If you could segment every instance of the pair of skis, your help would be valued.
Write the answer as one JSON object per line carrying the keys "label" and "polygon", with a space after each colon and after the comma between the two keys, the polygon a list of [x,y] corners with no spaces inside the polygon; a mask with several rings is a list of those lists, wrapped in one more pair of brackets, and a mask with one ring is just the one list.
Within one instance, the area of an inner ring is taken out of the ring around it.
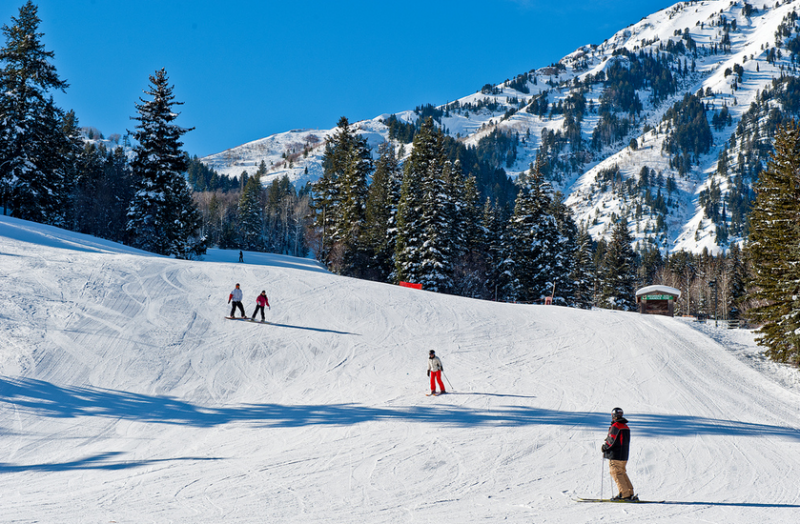
{"label": "pair of skis", "polygon": [[666,501],[636,500],[614,499],[590,498],[585,498],[579,497],[575,499],[577,502],[594,503],[612,503],[645,504],[662,504]]}

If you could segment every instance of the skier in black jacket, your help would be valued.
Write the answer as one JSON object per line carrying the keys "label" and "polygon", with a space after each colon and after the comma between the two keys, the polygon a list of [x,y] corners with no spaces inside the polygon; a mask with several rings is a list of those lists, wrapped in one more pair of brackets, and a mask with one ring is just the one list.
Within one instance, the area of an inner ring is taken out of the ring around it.
{"label": "skier in black jacket", "polygon": [[634,501],[638,500],[626,472],[626,467],[629,455],[630,437],[630,430],[621,408],[613,408],[612,413],[612,424],[609,429],[608,434],[602,447],[604,458],[610,459],[610,473],[618,487],[620,493],[611,500],[623,500]]}

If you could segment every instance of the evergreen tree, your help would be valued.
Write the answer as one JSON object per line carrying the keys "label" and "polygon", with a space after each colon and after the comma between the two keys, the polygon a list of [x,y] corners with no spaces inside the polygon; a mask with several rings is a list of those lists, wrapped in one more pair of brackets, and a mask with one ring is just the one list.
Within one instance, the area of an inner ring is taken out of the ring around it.
{"label": "evergreen tree", "polygon": [[480,246],[483,259],[482,269],[483,285],[487,292],[488,297],[497,300],[499,296],[499,289],[501,281],[501,267],[503,259],[502,241],[503,237],[502,222],[498,216],[496,207],[492,205],[491,200],[487,197],[484,205],[476,242]]}
{"label": "evergreen tree", "polygon": [[635,310],[636,262],[636,256],[631,246],[631,239],[628,229],[628,225],[626,219],[621,219],[616,224],[613,230],[611,239],[607,246],[600,272],[600,306],[611,309],[618,309],[628,311]]}
{"label": "evergreen tree", "polygon": [[295,190],[287,174],[275,180],[268,186],[266,193],[265,216],[265,242],[267,250],[277,253],[287,253],[290,222],[290,209],[294,204],[296,197]]}
{"label": "evergreen tree", "polygon": [[594,302],[594,276],[595,272],[592,247],[593,241],[587,229],[583,228],[579,233],[576,239],[575,264],[571,279],[574,284],[574,298],[573,305],[579,308],[586,309],[590,309]]}
{"label": "evergreen tree", "polygon": [[422,210],[423,176],[430,163],[442,164],[444,160],[437,149],[432,119],[428,119],[423,124],[419,132],[414,135],[412,153],[404,164],[397,218],[397,235],[395,247],[395,268],[394,277],[395,281],[407,281],[415,283],[420,279],[421,248],[424,234],[420,224],[420,218]]}
{"label": "evergreen tree", "polygon": [[727,270],[730,276],[730,303],[727,307],[731,318],[738,319],[741,309],[741,303],[746,296],[746,290],[747,272],[743,255],[738,243],[731,244],[731,247],[727,259]]}
{"label": "evergreen tree", "polygon": [[194,236],[200,229],[200,219],[193,201],[189,196],[188,183],[184,177],[188,164],[188,158],[181,150],[180,136],[193,129],[184,129],[172,123],[179,115],[173,111],[173,106],[182,104],[174,100],[173,87],[169,86],[166,71],[162,68],[150,77],[151,87],[144,93],[154,98],[150,100],[139,99],[143,103],[135,105],[139,116],[131,118],[139,122],[133,135],[138,143],[134,148],[131,169],[136,191],[128,209],[128,220],[126,228],[131,244],[142,249],[165,255],[188,256],[192,251],[204,252],[204,240]]}
{"label": "evergreen tree", "polygon": [[637,285],[641,287],[652,284],[655,280],[656,273],[664,264],[660,250],[655,247],[646,247],[639,251],[639,258],[640,262],[637,272]]}
{"label": "evergreen tree", "polygon": [[75,165],[77,174],[73,190],[70,208],[69,225],[72,230],[88,234],[99,236],[104,227],[108,225],[102,213],[103,200],[99,197],[103,191],[103,186],[105,175],[105,156],[103,148],[99,148],[92,143],[88,143],[82,152],[76,159]]}
{"label": "evergreen tree", "polygon": [[506,300],[517,301],[537,301],[554,294],[554,286],[564,285],[571,269],[571,261],[563,260],[564,255],[571,256],[568,249],[561,250],[562,238],[557,220],[553,213],[553,202],[550,185],[544,178],[542,171],[542,161],[538,156],[535,165],[532,164],[526,178],[527,187],[523,188],[517,198],[513,215],[509,221],[504,238],[504,259],[501,265],[501,283]]}
{"label": "evergreen tree", "polygon": [[240,249],[255,251],[261,251],[263,248],[263,236],[262,232],[264,223],[263,208],[261,201],[261,185],[259,173],[254,176],[249,178],[240,197],[238,207]]}
{"label": "evergreen tree", "polygon": [[207,240],[201,232],[202,219],[195,203],[190,185],[183,176],[176,176],[172,178],[172,183],[169,193],[171,197],[172,215],[172,230],[173,238],[170,252],[178,258],[186,259],[205,254],[207,247]]}
{"label": "evergreen tree", "polygon": [[316,224],[322,230],[323,236],[320,257],[333,270],[343,274],[357,276],[364,271],[367,265],[362,243],[365,226],[366,201],[368,186],[367,182],[373,169],[371,153],[365,138],[353,134],[346,116],[339,120],[337,132],[327,139],[325,155],[323,157],[323,175],[314,186],[315,199],[313,205],[317,213]]}
{"label": "evergreen tree", "polygon": [[405,165],[400,200],[398,205],[397,238],[395,249],[395,279],[421,283],[427,289],[446,293],[452,289],[454,204],[447,186],[447,179],[451,174],[452,165],[447,161],[443,145],[443,133],[435,128],[433,119],[428,117],[414,137],[412,153]]}
{"label": "evergreen tree", "polygon": [[373,163],[370,149],[365,137],[355,137],[349,156],[349,161],[341,181],[342,194],[341,207],[341,221],[338,228],[339,236],[342,240],[344,251],[344,255],[342,273],[355,276],[362,276],[368,265],[363,235],[366,225],[366,204],[368,189],[368,181],[373,169]]}
{"label": "evergreen tree", "polygon": [[[61,123],[61,134],[63,139],[59,149],[59,155],[63,163],[62,173],[63,177],[62,195],[59,206],[64,208],[61,212],[64,219],[63,226],[68,227],[71,222],[69,216],[74,214],[70,197],[74,191],[77,180],[81,173],[79,167],[82,161],[82,157],[85,152],[85,145],[78,126],[78,120],[74,111],[70,110],[65,113]],[[106,151],[104,147],[98,148],[101,165]]]}
{"label": "evergreen tree", "polygon": [[368,246],[369,265],[366,276],[371,279],[379,281],[384,281],[388,279],[393,267],[394,242],[395,234],[394,227],[400,188],[400,170],[393,146],[388,142],[384,142],[379,147],[378,152],[379,156],[375,166],[375,171],[369,188],[366,206],[366,242]]}
{"label": "evergreen tree", "polygon": [[458,185],[458,191],[453,190],[456,201],[456,217],[454,227],[457,256],[454,267],[454,278],[455,292],[460,295],[476,298],[486,298],[490,297],[487,278],[488,251],[490,244],[489,239],[482,227],[483,215],[484,211],[480,205],[480,193],[478,189],[476,177],[470,175]]}
{"label": "evergreen tree", "polygon": [[13,26],[4,25],[2,31],[6,38],[5,46],[0,51],[0,108],[0,193],[4,210],[10,209],[13,216],[35,221],[63,226],[70,181],[66,178],[69,162],[65,154],[70,151],[76,151],[74,142],[64,132],[64,114],[47,94],[51,90],[64,90],[69,86],[59,78],[55,68],[51,63],[55,53],[45,50],[39,28],[38,8],[29,0],[19,11],[18,17],[12,17]]}
{"label": "evergreen tree", "polygon": [[120,242],[125,238],[127,218],[127,204],[132,200],[134,192],[133,182],[126,154],[122,147],[118,147],[107,155],[104,166],[104,177],[103,188],[98,197],[102,204],[101,213],[102,217],[101,222],[106,224],[101,236]]}
{"label": "evergreen tree", "polygon": [[800,339],[798,329],[800,325],[800,269],[796,266],[800,256],[800,209],[798,205],[800,197],[800,127],[795,120],[782,127],[776,136],[772,158],[755,185],[756,195],[749,218],[750,228],[748,251],[753,270],[753,279],[749,295],[760,305],[752,311],[753,319],[760,324],[758,343],[767,347],[767,355],[780,362],[800,363]]}
{"label": "evergreen tree", "polygon": [[419,213],[421,208],[420,190],[421,182],[418,172],[411,169],[411,163],[409,159],[404,165],[400,196],[398,203],[396,235],[395,244],[395,265],[391,280],[395,282],[408,281],[416,284],[419,276],[419,252],[422,234],[419,230]]}
{"label": "evergreen tree", "polygon": [[508,222],[500,239],[498,254],[498,263],[496,267],[495,294],[498,300],[510,302],[516,302],[525,299],[524,283],[520,279],[519,270],[524,267],[524,261],[517,258],[518,254],[516,247],[516,223],[513,217],[522,213],[523,200],[525,196],[520,192],[517,197],[517,205],[515,205],[514,213]]}
{"label": "evergreen tree", "polygon": [[575,257],[577,248],[576,241],[578,234],[578,229],[573,219],[571,209],[564,204],[562,194],[558,191],[553,197],[549,211],[556,221],[558,236],[557,240],[553,245],[549,254],[552,260],[550,268],[550,278],[554,284],[553,303],[563,305],[570,305],[574,302],[576,283],[573,279],[576,263]]}
{"label": "evergreen tree", "polygon": [[[436,292],[451,292],[453,288],[453,273],[454,259],[457,255],[455,224],[456,208],[448,183],[448,179],[461,179],[461,171],[442,155],[441,162],[432,161],[428,164],[428,168],[423,174],[423,183],[422,214],[420,218],[420,225],[424,239],[420,251],[420,281],[424,288]],[[436,141],[441,144],[442,133],[438,130],[435,134]]]}

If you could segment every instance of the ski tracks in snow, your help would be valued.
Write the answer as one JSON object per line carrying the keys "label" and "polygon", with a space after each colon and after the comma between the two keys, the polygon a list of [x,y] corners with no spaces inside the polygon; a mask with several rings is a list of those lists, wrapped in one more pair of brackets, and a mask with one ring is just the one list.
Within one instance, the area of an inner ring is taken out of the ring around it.
{"label": "ski tracks in snow", "polygon": [[[795,394],[790,395],[682,321],[609,311],[578,311],[555,307],[501,304],[463,299],[280,266],[193,262],[126,254],[86,254],[43,248],[42,256],[25,256],[25,248],[16,248],[14,263],[0,256],[2,370],[25,379],[11,384],[0,408],[7,421],[0,436],[0,485],[5,492],[4,517],[48,521],[135,521],[282,522],[591,522],[762,522],[783,524],[797,499],[795,476],[799,468]],[[598,494],[602,477],[607,496],[611,483],[599,451],[612,406],[625,408],[635,439],[628,471],[639,494],[686,503],[653,507],[577,507],[570,496]],[[266,325],[226,321],[228,292],[240,281],[248,314],[260,289],[267,289],[272,307]],[[455,394],[425,398],[427,350],[436,349]],[[764,508],[752,503],[776,501],[786,507]]]}

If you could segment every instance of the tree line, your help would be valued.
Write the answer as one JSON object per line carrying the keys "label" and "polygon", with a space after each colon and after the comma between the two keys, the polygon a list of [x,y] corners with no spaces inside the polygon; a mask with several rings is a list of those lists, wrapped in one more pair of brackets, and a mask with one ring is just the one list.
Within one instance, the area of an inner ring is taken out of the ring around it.
{"label": "tree line", "polygon": [[543,172],[543,163],[538,159],[517,182],[518,193],[511,207],[481,196],[474,174],[466,173],[459,160],[452,161],[447,155],[445,134],[429,116],[414,133],[411,154],[401,163],[396,148],[390,141],[380,145],[375,161],[366,140],[354,133],[344,116],[326,144],[323,175],[311,190],[313,253],[335,273],[392,283],[411,282],[429,290],[478,298],[529,303],[550,300],[556,304],[587,308],[597,303],[620,309],[634,309],[633,298],[637,267],[627,223],[621,221],[600,260],[596,258],[597,247],[586,230],[579,230],[561,195],[553,190]]}
{"label": "tree line", "polygon": [[194,195],[201,218],[201,231],[209,245],[221,248],[278,253],[301,257],[307,256],[309,252],[308,242],[309,224],[309,188],[305,186],[297,190],[286,175],[265,185],[263,178],[268,171],[263,161],[253,176],[243,172],[238,180],[219,175],[220,180],[235,180],[235,190],[229,186],[196,191]]}

